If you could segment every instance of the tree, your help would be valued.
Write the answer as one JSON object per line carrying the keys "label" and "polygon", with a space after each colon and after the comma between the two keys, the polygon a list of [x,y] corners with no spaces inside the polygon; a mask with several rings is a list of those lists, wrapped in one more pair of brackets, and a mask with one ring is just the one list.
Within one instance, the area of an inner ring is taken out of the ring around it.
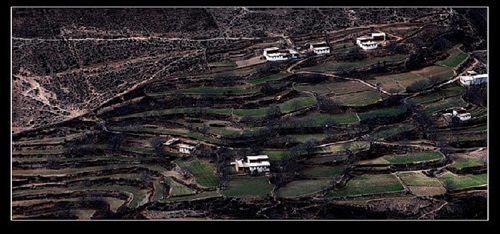
{"label": "tree", "polygon": [[273,175],[270,180],[277,188],[281,187],[292,181],[294,177],[298,175],[300,170],[304,167],[298,161],[300,154],[296,151],[292,150],[283,154],[282,159],[278,162],[277,171]]}
{"label": "tree", "polygon": [[457,116],[453,116],[451,119],[451,123],[452,127],[456,127],[460,126],[461,122],[460,118]]}
{"label": "tree", "polygon": [[124,142],[125,142],[126,138],[124,134],[118,133],[116,134],[112,134],[109,138],[109,143],[111,147],[113,152],[115,152],[119,151]]}
{"label": "tree", "polygon": [[149,171],[142,171],[140,174],[139,180],[140,180],[142,188],[143,187],[148,187],[150,183],[150,181],[152,178],[152,176]]}
{"label": "tree", "polygon": [[59,167],[55,160],[55,156],[53,155],[49,155],[47,158],[47,167],[50,169],[58,169]]}
{"label": "tree", "polygon": [[215,163],[216,169],[216,173],[218,177],[219,181],[219,185],[221,188],[225,188],[230,179],[229,174],[230,176],[231,172],[228,166],[229,162],[229,161],[232,157],[231,151],[226,147],[222,147],[217,150],[216,160]]}
{"label": "tree", "polygon": [[450,179],[447,179],[443,181],[443,187],[449,192],[451,192],[455,186],[455,185],[454,181]]}
{"label": "tree", "polygon": [[324,112],[329,113],[341,113],[342,111],[342,107],[333,100],[327,97],[320,95],[316,95],[316,99],[318,104],[319,109]]}
{"label": "tree", "polygon": [[235,84],[236,84],[235,79],[238,76],[233,72],[235,71],[229,70],[231,71],[227,71],[219,73],[214,76],[214,81],[216,85],[224,85],[231,86]]}
{"label": "tree", "polygon": [[487,166],[487,163],[488,159],[487,154],[482,154],[479,158],[479,160],[484,164],[482,165]]}
{"label": "tree", "polygon": [[303,152],[308,155],[312,153],[316,150],[316,146],[319,145],[319,141],[315,138],[313,137],[309,137],[303,143],[298,146],[299,151],[302,152]]}
{"label": "tree", "polygon": [[205,123],[201,128],[200,127],[198,131],[203,134],[206,134],[207,133],[209,128],[208,127]]}
{"label": "tree", "polygon": [[428,78],[429,81],[431,85],[435,85],[439,83],[440,81],[441,83],[441,78],[436,76],[432,76]]}
{"label": "tree", "polygon": [[347,55],[349,61],[354,61],[361,60],[367,57],[365,53],[364,53],[360,47],[355,47],[351,49],[350,49]]}
{"label": "tree", "polygon": [[301,104],[300,101],[296,100],[293,100],[290,105],[293,110],[297,110],[301,108]]}
{"label": "tree", "polygon": [[156,155],[157,156],[162,158],[166,156],[166,152],[163,146],[164,140],[163,138],[156,137],[154,138],[153,138],[149,141],[150,145],[154,150]]}
{"label": "tree", "polygon": [[282,113],[279,106],[275,104],[272,104],[268,109],[266,113],[266,117],[268,120],[280,117],[282,114]]}
{"label": "tree", "polygon": [[418,80],[414,82],[407,87],[406,88],[407,92],[418,92],[426,89],[430,87],[431,85],[430,81],[426,79],[421,79],[423,80]]}

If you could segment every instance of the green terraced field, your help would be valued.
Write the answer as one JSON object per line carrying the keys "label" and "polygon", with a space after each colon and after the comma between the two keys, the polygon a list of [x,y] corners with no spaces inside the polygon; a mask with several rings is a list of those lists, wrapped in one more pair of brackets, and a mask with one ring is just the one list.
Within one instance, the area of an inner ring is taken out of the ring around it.
{"label": "green terraced field", "polygon": [[269,177],[265,176],[256,177],[246,176],[241,176],[239,177],[235,177],[230,181],[226,190],[221,191],[222,194],[226,196],[234,196],[238,197],[245,196],[255,196],[264,197],[271,192],[274,186],[269,183]]}
{"label": "green terraced field", "polygon": [[292,198],[313,194],[319,192],[329,186],[330,181],[328,180],[299,180],[297,181],[293,181],[288,184],[285,186],[277,190],[276,195],[276,196],[281,197],[288,198]]}
{"label": "green terraced field", "polygon": [[290,76],[290,74],[282,73],[277,73],[279,74],[275,74],[259,78],[250,80],[247,81],[247,83],[254,85],[256,85],[268,82],[269,81],[277,80],[282,79],[286,77]]}
{"label": "green terraced field", "polygon": [[482,166],[484,165],[482,161],[476,158],[458,158],[454,160],[454,161],[450,166],[454,168],[461,169],[469,167],[473,167]]}
{"label": "green terraced field", "polygon": [[262,154],[268,155],[270,161],[276,161],[280,160],[287,151],[283,150],[265,150],[261,152],[263,153]]}
{"label": "green terraced field", "polygon": [[455,67],[457,66],[463,61],[467,58],[467,54],[458,49],[462,45],[458,45],[448,51],[449,55],[450,54],[445,60],[437,62],[438,64],[445,65],[451,67]]}
{"label": "green terraced field", "polygon": [[358,114],[359,118],[362,120],[370,119],[374,118],[387,117],[392,117],[397,116],[405,112],[406,111],[404,108],[398,107],[390,107],[386,108],[383,108],[372,111],[361,113]]}
{"label": "green terraced field", "polygon": [[326,138],[326,135],[324,134],[302,134],[300,135],[287,135],[291,137],[292,137],[297,141],[301,143],[303,143],[309,138],[314,138],[320,141]]}
{"label": "green terraced field", "polygon": [[203,186],[210,187],[215,187],[219,185],[219,182],[217,177],[215,176],[214,171],[215,170],[213,165],[211,164],[206,160],[195,160],[191,161],[176,161],[176,164],[180,167],[187,170],[192,173],[195,177],[197,183]]}
{"label": "green terraced field", "polygon": [[413,124],[394,124],[396,125],[383,126],[379,128],[378,128],[371,133],[371,136],[376,139],[384,139],[400,133],[413,130],[416,126]]}
{"label": "green terraced field", "polygon": [[425,151],[421,152],[414,153],[400,154],[388,155],[381,157],[384,159],[388,161],[389,163],[394,164],[403,164],[419,162],[436,160],[444,158],[444,156],[442,153],[434,151]]}
{"label": "green terraced field", "polygon": [[384,61],[389,62],[398,61],[402,60],[408,56],[402,55],[391,55],[393,56],[380,57],[376,57],[368,59],[362,60],[364,61],[348,62],[326,62],[322,64],[311,67],[307,67],[302,69],[302,70],[309,71],[325,71],[332,70],[336,71],[346,69],[358,68],[372,65],[373,64],[377,64],[378,62],[382,62]]}
{"label": "green terraced field", "polygon": [[169,183],[171,188],[170,193],[172,196],[176,196],[194,194],[195,192],[195,191],[188,187],[182,184],[181,184],[170,178],[168,178]]}
{"label": "green terraced field", "polygon": [[415,186],[436,187],[441,187],[442,185],[440,181],[436,178],[432,178],[425,175],[419,172],[402,172],[397,174],[401,179],[407,186]]}
{"label": "green terraced field", "polygon": [[343,167],[339,166],[316,166],[318,167],[313,167],[303,170],[303,174],[307,176],[314,177],[329,177],[341,174],[343,171]]}
{"label": "green terraced field", "polygon": [[367,174],[352,178],[345,187],[337,191],[330,192],[325,196],[330,198],[360,195],[375,194],[382,193],[397,192],[404,191],[404,187],[398,180],[395,175],[391,174]]}
{"label": "green terraced field", "polygon": [[438,178],[442,183],[445,183],[445,181],[451,181],[451,190],[466,188],[479,186],[486,185],[487,183],[487,174],[469,175],[458,176],[452,173],[446,173],[444,174]]}
{"label": "green terraced field", "polygon": [[380,92],[372,90],[368,90],[370,91],[365,91],[352,93],[341,95],[337,95],[332,98],[335,101],[341,105],[350,106],[364,106],[376,103],[382,100],[382,95]]}

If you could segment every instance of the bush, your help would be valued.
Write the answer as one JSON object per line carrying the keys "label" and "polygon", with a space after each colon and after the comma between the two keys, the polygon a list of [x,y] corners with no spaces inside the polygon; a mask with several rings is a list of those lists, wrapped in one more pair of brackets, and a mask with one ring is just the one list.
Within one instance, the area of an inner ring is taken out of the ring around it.
{"label": "bush", "polygon": [[406,88],[406,91],[409,92],[418,92],[426,89],[432,86],[429,80],[425,79],[423,80],[418,80],[413,83]]}

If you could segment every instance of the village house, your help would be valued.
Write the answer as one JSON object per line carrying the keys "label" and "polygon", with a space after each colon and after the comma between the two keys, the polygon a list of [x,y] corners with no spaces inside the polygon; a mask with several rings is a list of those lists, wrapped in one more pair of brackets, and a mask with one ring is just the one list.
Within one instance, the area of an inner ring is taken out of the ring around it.
{"label": "village house", "polygon": [[195,150],[195,146],[193,146],[185,144],[178,144],[179,151],[180,153],[184,153],[189,154]]}
{"label": "village house", "polygon": [[180,140],[177,138],[172,138],[168,140],[162,144],[167,147],[171,150],[173,150],[177,151],[181,153],[189,154],[195,150],[196,148],[196,146],[188,145],[190,144],[180,143]]}
{"label": "village house", "polygon": [[168,140],[164,143],[162,144],[165,146],[169,146],[173,145],[173,144],[178,142],[180,140],[177,138],[172,138]]}
{"label": "village house", "polygon": [[238,173],[263,173],[268,174],[270,170],[270,166],[269,157],[266,155],[258,155],[254,156],[248,156],[241,158],[236,158],[234,162],[231,163],[231,165],[234,165],[235,171]]}
{"label": "village house", "polygon": [[452,121],[453,117],[458,117],[461,122],[467,121],[471,119],[471,114],[469,113],[460,113],[460,114],[455,110],[453,110],[452,113],[445,113],[442,115],[444,119],[448,124],[453,122]]}
{"label": "village house", "polygon": [[269,61],[280,61],[287,60],[291,58],[298,58],[299,54],[298,52],[292,49],[285,50],[281,50],[277,47],[271,47],[263,50],[263,56]]}
{"label": "village house", "polygon": [[382,32],[378,33],[372,33],[371,36],[365,36],[356,38],[356,44],[362,48],[363,50],[367,50],[376,49],[381,41],[385,41],[386,39],[386,34]]}
{"label": "village house", "polygon": [[[460,83],[466,86],[475,85],[481,84],[487,82],[488,78],[488,74],[480,74],[478,75],[471,75],[461,76],[460,79]],[[471,74],[470,72],[469,74]]]}
{"label": "village house", "polygon": [[316,54],[326,54],[330,53],[330,47],[325,43],[327,42],[322,42],[320,43],[311,43],[310,46],[310,50],[314,52]]}

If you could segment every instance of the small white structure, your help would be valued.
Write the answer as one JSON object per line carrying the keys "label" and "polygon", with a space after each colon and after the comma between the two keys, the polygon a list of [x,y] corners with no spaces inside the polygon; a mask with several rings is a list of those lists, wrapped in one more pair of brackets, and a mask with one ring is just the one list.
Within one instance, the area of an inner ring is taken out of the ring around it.
{"label": "small white structure", "polygon": [[475,75],[461,76],[460,78],[460,82],[464,85],[468,86],[473,85],[475,85],[487,82],[488,78],[488,74],[478,74],[480,75]]}
{"label": "small white structure", "polygon": [[168,146],[170,146],[175,143],[179,141],[179,139],[177,138],[172,138],[168,140],[164,143],[163,144],[163,145]]}
{"label": "small white structure", "polygon": [[373,33],[371,34],[372,40],[377,41],[385,41],[386,39],[386,33],[382,32],[378,32],[380,33]]}
{"label": "small white structure", "polygon": [[330,53],[330,47],[327,46],[326,42],[323,42],[319,43],[311,43],[310,46],[310,50],[317,54],[326,54]]}
{"label": "small white structure", "polygon": [[299,54],[296,50],[290,49],[289,48],[289,53],[291,58],[298,58]]}
{"label": "small white structure", "polygon": [[356,38],[356,44],[362,48],[362,49],[367,50],[375,49],[377,48],[380,41],[385,41],[386,39],[386,34],[382,32],[378,32],[380,33],[372,33],[371,36],[365,36]]}
{"label": "small white structure", "polygon": [[369,41],[367,42],[361,42],[358,44],[363,50],[367,50],[376,49],[378,47],[378,43],[377,42]]}
{"label": "small white structure", "polygon": [[454,110],[453,109],[452,113],[447,113],[443,114],[444,119],[449,123],[452,122],[452,118],[454,117],[458,117],[460,120],[461,121],[467,121],[471,119],[471,114],[469,113],[464,113],[458,114],[458,112]]}
{"label": "small white structure", "polygon": [[230,164],[235,166],[235,171],[237,172],[241,172],[239,171],[254,173],[254,171],[258,172],[259,173],[265,173],[267,174],[270,170],[270,164],[268,155],[258,155],[256,156],[246,156],[246,161],[242,158],[238,158],[233,162]]}
{"label": "small white structure", "polygon": [[280,61],[287,60],[291,58],[298,58],[299,54],[296,50],[291,49],[285,50],[281,50],[277,47],[271,47],[263,50],[263,56],[269,61]]}
{"label": "small white structure", "polygon": [[180,153],[184,153],[188,154],[194,151],[195,147],[190,145],[184,144],[178,144],[179,150]]}
{"label": "small white structure", "polygon": [[289,54],[280,52],[278,47],[271,47],[263,50],[263,54],[267,61],[279,61],[286,60],[288,59],[288,55]]}

